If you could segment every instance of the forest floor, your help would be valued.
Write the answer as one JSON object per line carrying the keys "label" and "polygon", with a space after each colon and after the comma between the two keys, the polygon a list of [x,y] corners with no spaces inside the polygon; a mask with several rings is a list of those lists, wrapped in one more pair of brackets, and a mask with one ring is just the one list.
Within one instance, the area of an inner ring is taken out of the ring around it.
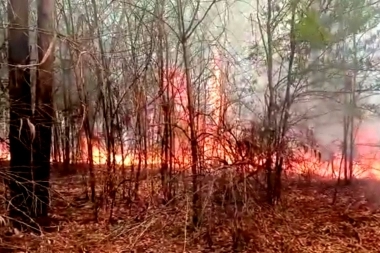
{"label": "forest floor", "polygon": [[[133,252],[137,253],[203,252],[245,252],[249,253],[282,252],[343,252],[380,252],[380,204],[380,195],[376,195],[380,186],[380,181],[357,182],[353,185],[337,188],[329,182],[317,182],[306,184],[291,183],[284,190],[282,202],[273,208],[251,203],[245,206],[240,217],[239,245],[233,246],[234,231],[233,226],[234,220],[224,215],[209,215],[207,226],[198,230],[191,229],[184,224],[190,223],[191,212],[186,198],[176,204],[163,206],[150,199],[149,205],[140,200],[139,204],[125,205],[117,204],[113,211],[113,220],[109,221],[109,210],[99,209],[98,222],[94,222],[94,207],[83,199],[83,189],[80,175],[73,175],[62,177],[53,176],[53,199],[52,216],[56,222],[55,230],[39,236],[29,233],[16,232],[11,235],[0,235],[0,252],[95,252]],[[333,204],[334,193],[338,193]]]}

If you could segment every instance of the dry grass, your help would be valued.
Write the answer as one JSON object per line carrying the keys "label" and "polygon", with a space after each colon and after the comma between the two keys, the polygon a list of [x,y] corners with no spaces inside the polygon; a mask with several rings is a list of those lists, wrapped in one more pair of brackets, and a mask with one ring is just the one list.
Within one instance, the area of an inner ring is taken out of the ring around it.
{"label": "dry grass", "polygon": [[[233,220],[225,210],[216,210],[212,213],[205,209],[205,225],[197,230],[191,230],[188,225],[191,214],[187,197],[183,196],[171,205],[164,206],[155,198],[142,194],[138,202],[130,204],[120,198],[114,211],[114,219],[109,223],[107,210],[100,209],[98,223],[93,222],[94,210],[91,204],[80,199],[84,192],[80,186],[81,176],[75,176],[56,177],[53,179],[54,199],[52,214],[56,222],[56,231],[39,236],[26,233],[19,233],[1,236],[0,243],[2,247],[1,252],[111,252],[115,253],[120,252],[233,252],[232,248]],[[337,202],[332,206],[332,198],[335,188],[327,182],[307,185],[292,184],[285,188],[282,203],[274,209],[249,202],[241,210],[239,215],[240,223],[240,245],[235,249],[241,252],[335,252],[379,252],[378,243],[380,239],[380,215],[377,211],[375,202],[369,203],[366,197],[367,184],[355,184],[355,186],[342,187],[338,189]]]}

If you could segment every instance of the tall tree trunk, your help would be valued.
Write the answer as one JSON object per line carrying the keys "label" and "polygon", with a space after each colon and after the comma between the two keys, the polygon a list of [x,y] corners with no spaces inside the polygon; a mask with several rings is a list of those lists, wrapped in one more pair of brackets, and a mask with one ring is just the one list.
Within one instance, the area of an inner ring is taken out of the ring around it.
{"label": "tall tree trunk", "polygon": [[[168,68],[167,64],[165,64],[164,52],[165,48],[164,45],[165,41],[164,32],[164,1],[160,1],[162,2],[157,2],[157,14],[159,18],[159,22],[157,23],[158,35],[158,53],[159,61],[158,59],[159,69],[158,68],[159,76],[159,93],[161,97],[162,103],[163,125],[163,129],[161,145],[161,179],[164,198],[164,201],[167,202],[171,199],[171,193],[169,185],[170,178],[169,173],[169,161],[171,154],[171,148],[172,144],[170,139],[171,133],[170,116],[171,118],[172,107],[170,101],[170,93],[171,89],[170,84],[173,81],[168,78],[170,74]],[[165,77],[167,77],[166,80],[166,88],[165,85]]]}
{"label": "tall tree trunk", "polygon": [[57,126],[53,127],[54,131],[54,141],[53,139],[54,146],[53,148],[54,152],[53,154],[54,158],[53,162],[57,162],[60,163],[62,162],[61,155],[61,149],[60,140],[62,139],[60,135],[60,132],[59,125],[55,125]]}
{"label": "tall tree trunk", "polygon": [[356,133],[357,129],[355,126],[355,119],[357,115],[357,110],[356,99],[357,101],[356,95],[356,91],[358,66],[357,51],[358,53],[357,46],[357,37],[355,33],[353,37],[353,41],[354,59],[354,69],[352,73],[351,84],[351,90],[350,111],[350,124],[351,128],[350,129],[350,150],[349,171],[349,180],[352,181],[353,177],[353,173],[354,167],[353,169],[354,161],[354,155],[356,155],[355,145]]}
{"label": "tall tree trunk", "polygon": [[32,189],[31,154],[31,138],[30,119],[32,115],[31,100],[30,77],[30,69],[27,67],[20,67],[17,65],[28,65],[30,60],[28,27],[29,10],[28,9],[29,4],[27,0],[8,0],[9,40],[8,54],[9,72],[9,79],[10,119],[10,128],[9,132],[10,146],[10,172],[12,177],[9,182],[10,194],[10,217],[13,219],[15,227],[21,225],[17,221],[29,221],[33,203],[31,197]]}
{"label": "tall tree trunk", "polygon": [[52,46],[53,40],[54,24],[53,20],[54,16],[54,0],[38,0],[38,16],[37,23],[38,29],[37,33],[38,53],[39,64],[37,70],[36,95],[35,125],[36,127],[36,137],[34,143],[33,161],[34,167],[34,180],[36,184],[35,188],[36,204],[35,213],[36,217],[43,218],[47,217],[50,203],[49,195],[50,163],[50,153],[52,141],[52,128],[54,115],[53,98],[53,69],[54,55]]}
{"label": "tall tree trunk", "polygon": [[268,203],[273,204],[273,184],[274,186],[273,177],[273,162],[272,158],[273,150],[272,139],[274,139],[273,131],[270,130],[277,127],[276,121],[274,115],[276,104],[275,97],[276,93],[275,86],[273,80],[273,28],[271,27],[272,19],[272,4],[271,0],[267,0],[267,12],[266,29],[266,33],[267,41],[264,42],[264,36],[263,38],[263,42],[266,43],[267,72],[268,84],[269,98],[267,104],[267,108],[266,129],[269,130],[269,135],[264,138],[268,138],[266,148],[266,159],[265,166],[267,186],[267,199]]}

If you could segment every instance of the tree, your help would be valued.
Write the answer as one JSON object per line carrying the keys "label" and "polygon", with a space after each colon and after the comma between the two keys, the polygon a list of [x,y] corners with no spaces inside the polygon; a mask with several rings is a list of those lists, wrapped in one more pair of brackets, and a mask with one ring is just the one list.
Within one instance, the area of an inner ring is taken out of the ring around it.
{"label": "tree", "polygon": [[38,0],[38,16],[37,23],[38,29],[37,34],[38,54],[39,64],[37,68],[36,97],[36,108],[34,117],[34,121],[36,130],[36,137],[33,144],[33,162],[34,168],[33,173],[35,184],[35,217],[40,218],[44,218],[48,216],[49,200],[50,159],[53,120],[54,118],[53,95],[53,85],[54,41],[53,37],[54,29],[54,0]]}
{"label": "tree", "polygon": [[10,125],[9,133],[10,145],[10,178],[9,182],[10,194],[10,216],[14,222],[14,226],[20,226],[22,222],[29,222],[32,211],[32,188],[31,155],[31,142],[34,134],[32,125],[30,121],[32,116],[31,97],[30,80],[29,57],[30,53],[29,48],[28,20],[29,16],[29,4],[28,0],[11,0],[8,2],[9,38],[8,56],[9,72]]}
{"label": "tree", "polygon": [[[348,0],[335,5],[331,9],[327,6],[319,6],[318,11],[316,8],[303,11],[298,28],[298,39],[308,43],[312,50],[318,49],[322,49],[326,52],[333,52],[321,57],[322,53],[318,58],[323,59],[319,63],[325,70],[328,65],[329,69],[323,75],[327,78],[331,77],[331,72],[334,72],[336,81],[325,82],[336,91],[342,91],[341,105],[343,122],[342,151],[343,160],[342,160],[345,183],[349,183],[353,176],[353,159],[356,132],[361,120],[359,116],[358,104],[361,95],[359,91],[366,78],[359,79],[361,75],[369,70],[367,63],[370,59],[368,53],[373,54],[366,47],[375,44],[372,36],[368,36],[378,23],[378,5],[370,1],[364,1]],[[368,88],[373,91],[372,83]],[[312,34],[319,34],[319,37],[312,36]],[[364,48],[361,44],[365,44]],[[329,77],[325,75],[329,73]],[[360,101],[362,105],[364,101]]]}
{"label": "tree", "polygon": [[[349,54],[347,45],[350,40],[355,40],[356,34],[363,34],[373,28],[378,18],[375,14],[378,7],[371,5],[371,1],[364,1],[348,0],[338,4],[306,0],[285,1],[261,1],[257,0],[257,28],[261,38],[260,46],[255,45],[254,50],[261,49],[264,60],[259,71],[266,71],[267,81],[265,99],[266,103],[264,125],[267,131],[268,146],[266,164],[268,199],[271,203],[281,195],[278,186],[281,182],[281,174],[283,162],[287,159],[285,150],[287,138],[290,128],[311,117],[310,113],[297,107],[311,108],[311,106],[320,107],[321,103],[320,97],[324,96],[324,103],[328,99],[332,101],[338,92],[342,92],[347,71],[352,70],[357,75],[360,60],[353,54],[354,48]],[[345,127],[345,149],[352,149],[352,143],[348,142],[348,138],[353,139],[353,131]],[[255,54],[255,62],[260,62],[260,54]],[[345,164],[346,178],[348,178],[348,171],[347,162]],[[357,104],[347,100],[346,104]],[[345,121],[353,121],[353,116]],[[339,106],[342,114],[342,106],[340,102]],[[350,96],[355,97],[354,90]],[[311,96],[312,92],[318,96]]]}

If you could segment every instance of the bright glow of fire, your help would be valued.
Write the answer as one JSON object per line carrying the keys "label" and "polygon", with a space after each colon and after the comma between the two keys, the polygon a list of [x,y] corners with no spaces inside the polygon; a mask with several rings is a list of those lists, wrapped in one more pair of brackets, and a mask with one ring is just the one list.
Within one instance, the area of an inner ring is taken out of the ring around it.
{"label": "bright glow of fire", "polygon": [[[196,116],[197,118],[199,132],[208,133],[205,138],[199,138],[199,147],[201,156],[211,159],[218,158],[231,164],[238,161],[241,157],[236,156],[236,150],[226,142],[229,137],[217,131],[221,124],[222,108],[224,102],[222,89],[223,75],[221,61],[217,53],[212,64],[213,77],[207,83],[207,93],[204,98],[208,102],[209,106],[207,114],[200,114]],[[329,159],[321,160],[311,152],[306,152],[300,149],[296,151],[292,161],[288,161],[286,165],[288,169],[300,174],[312,174],[330,178],[337,178],[339,173],[343,177],[343,160],[341,155],[337,152]],[[357,153],[353,165],[354,176],[359,178],[372,177],[380,179],[380,146],[374,146],[364,145],[367,143],[374,143],[371,139],[371,129],[360,129],[356,138],[357,148]],[[175,103],[174,110],[174,116],[178,125],[182,126],[185,131],[189,131],[187,124],[189,120],[187,112],[187,102],[186,85],[184,75],[177,71],[173,71],[167,76],[172,76],[166,82],[166,88],[171,89],[172,99]],[[136,165],[140,160],[142,165],[146,164],[159,166],[161,163],[160,152],[149,152],[145,155],[137,152],[126,151],[124,157],[118,149],[116,153],[112,158],[115,164],[129,166],[133,164]],[[190,155],[189,140],[184,137],[183,132],[177,131],[175,141],[175,153],[174,164],[177,164],[179,168],[188,168],[191,162]],[[104,146],[99,139],[92,141],[93,151],[93,160],[94,164],[107,164],[107,156]],[[82,162],[88,162],[87,145],[86,137],[82,136],[80,142],[81,158]],[[0,160],[10,160],[8,148],[4,143],[0,143]]]}
{"label": "bright glow of fire", "polygon": [[[314,156],[310,154],[305,154],[300,150],[299,158],[292,162],[291,165],[292,171],[302,174],[306,174],[311,173],[322,177],[331,178],[338,178],[339,174],[342,179],[344,175],[344,160],[342,155],[335,155],[334,158],[329,161],[320,161]],[[375,178],[380,179],[380,161],[372,155],[368,156],[363,156],[354,160],[353,163],[353,173],[354,177],[359,178]]]}
{"label": "bright glow of fire", "polygon": [[10,160],[10,153],[9,153],[7,145],[4,143],[0,143],[0,160]]}
{"label": "bright glow of fire", "polygon": [[[377,128],[376,124],[371,126],[363,126],[358,129],[355,138],[355,145],[353,153],[353,166],[352,164],[354,178],[375,178],[380,179],[380,143],[378,138],[376,138],[377,134]],[[342,178],[344,174],[344,159],[337,144],[335,150],[330,150],[330,157],[326,158],[321,161],[314,155],[310,152],[305,154],[304,152],[300,151],[298,153],[298,158],[292,164],[294,170],[303,173],[307,173],[307,171],[311,171],[320,176],[337,178],[339,174]],[[347,162],[347,168],[349,168],[348,161]]]}

